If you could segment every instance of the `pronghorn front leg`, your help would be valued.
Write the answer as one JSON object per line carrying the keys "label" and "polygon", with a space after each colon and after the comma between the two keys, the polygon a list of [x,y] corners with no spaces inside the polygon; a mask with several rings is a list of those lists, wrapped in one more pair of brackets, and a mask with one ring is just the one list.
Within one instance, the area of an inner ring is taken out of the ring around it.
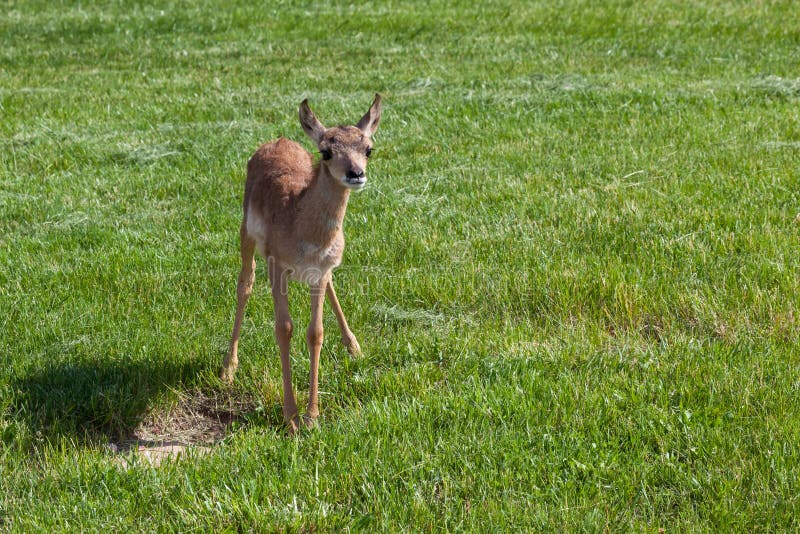
{"label": "pronghorn front leg", "polygon": [[306,336],[310,357],[310,383],[308,407],[303,421],[307,427],[312,426],[319,414],[318,391],[318,377],[320,354],[324,336],[323,327],[323,307],[326,290],[330,277],[330,273],[321,278],[318,283],[310,285],[311,305],[311,316]]}
{"label": "pronghorn front leg", "polygon": [[326,290],[330,277],[330,273],[320,279],[319,283],[310,285],[311,303],[311,316],[307,332],[306,338],[310,355],[310,384],[308,405],[304,420],[305,426],[312,426],[319,414],[318,387],[319,363],[324,334],[323,327],[323,307]]}
{"label": "pronghorn front leg", "polygon": [[361,350],[359,344],[349,327],[340,305],[332,283],[332,276],[327,284],[326,291],[329,301],[334,312],[342,335],[341,340],[351,355],[361,355]]}
{"label": "pronghorn front leg", "polygon": [[293,329],[293,325],[289,311],[288,296],[288,286],[286,274],[269,259],[269,271],[275,314],[275,328],[276,340],[279,347],[282,371],[283,389],[283,416],[291,435],[298,431],[299,423],[298,410],[293,390],[292,381],[290,350],[290,342]]}

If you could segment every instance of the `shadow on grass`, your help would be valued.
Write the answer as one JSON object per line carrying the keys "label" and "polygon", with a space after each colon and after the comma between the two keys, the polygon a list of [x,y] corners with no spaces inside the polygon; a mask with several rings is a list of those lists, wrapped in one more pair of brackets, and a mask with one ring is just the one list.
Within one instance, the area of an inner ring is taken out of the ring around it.
{"label": "shadow on grass", "polygon": [[26,424],[34,436],[52,440],[64,437],[76,442],[99,440],[120,440],[129,436],[146,415],[153,402],[166,394],[170,390],[180,390],[193,383],[204,370],[202,363],[195,361],[179,363],[164,361],[138,361],[130,362],[102,361],[101,362],[55,363],[12,381],[14,400],[11,410],[13,418]]}
{"label": "shadow on grass", "polygon": [[225,438],[231,431],[244,426],[271,428],[281,435],[287,435],[287,428],[283,420],[281,397],[277,391],[265,397],[237,386],[209,383],[207,377],[216,375],[219,358],[211,360],[194,360],[182,362],[145,360],[122,362],[118,361],[68,362],[54,363],[11,380],[12,400],[5,414],[18,423],[10,426],[25,431],[0,433],[0,438],[8,445],[32,449],[38,448],[38,444],[67,442],[80,446],[104,445],[123,453],[137,447],[176,446],[208,447]]}

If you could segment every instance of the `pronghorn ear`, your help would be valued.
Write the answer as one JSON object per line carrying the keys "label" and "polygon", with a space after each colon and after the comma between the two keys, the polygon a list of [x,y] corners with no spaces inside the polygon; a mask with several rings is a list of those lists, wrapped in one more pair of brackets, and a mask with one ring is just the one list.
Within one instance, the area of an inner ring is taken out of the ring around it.
{"label": "pronghorn ear", "polygon": [[360,120],[357,126],[367,137],[369,137],[374,134],[378,127],[381,117],[381,96],[376,93],[375,98],[369,110]]}
{"label": "pronghorn ear", "polygon": [[309,107],[307,98],[300,104],[299,115],[299,119],[302,127],[305,132],[315,143],[319,143],[325,131],[325,127],[321,123],[316,117]]}

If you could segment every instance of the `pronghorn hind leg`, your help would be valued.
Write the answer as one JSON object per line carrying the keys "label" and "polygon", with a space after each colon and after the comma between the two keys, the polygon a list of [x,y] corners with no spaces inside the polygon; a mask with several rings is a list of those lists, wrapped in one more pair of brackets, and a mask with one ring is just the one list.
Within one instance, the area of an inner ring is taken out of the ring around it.
{"label": "pronghorn hind leg", "polygon": [[331,276],[326,287],[326,293],[337,320],[342,336],[341,341],[351,355],[361,355],[361,349],[356,338],[350,329],[340,305],[332,283],[332,278]]}
{"label": "pronghorn hind leg", "polygon": [[240,231],[240,248],[242,265],[237,284],[237,304],[232,335],[227,354],[223,362],[220,377],[224,382],[231,383],[238,365],[238,345],[245,308],[248,300],[252,293],[255,277],[255,241],[247,235],[244,222]]}

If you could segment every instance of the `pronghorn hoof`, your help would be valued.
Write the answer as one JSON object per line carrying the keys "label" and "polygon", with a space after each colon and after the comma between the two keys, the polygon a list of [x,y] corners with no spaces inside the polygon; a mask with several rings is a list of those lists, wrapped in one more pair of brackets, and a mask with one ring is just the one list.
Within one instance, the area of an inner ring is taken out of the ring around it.
{"label": "pronghorn hoof", "polygon": [[303,425],[306,429],[310,429],[314,428],[318,426],[317,417],[319,416],[313,415],[309,415],[308,413],[303,416]]}
{"label": "pronghorn hoof", "polygon": [[285,422],[287,427],[287,431],[290,436],[295,436],[300,428],[300,418],[296,414],[289,419],[286,419]]}
{"label": "pronghorn hoof", "polygon": [[234,375],[235,371],[227,368],[223,368],[220,373],[220,380],[227,384],[232,384],[234,380]]}
{"label": "pronghorn hoof", "polygon": [[355,337],[351,339],[342,338],[342,342],[345,346],[350,354],[354,356],[358,356],[362,355],[362,352],[360,346]]}

